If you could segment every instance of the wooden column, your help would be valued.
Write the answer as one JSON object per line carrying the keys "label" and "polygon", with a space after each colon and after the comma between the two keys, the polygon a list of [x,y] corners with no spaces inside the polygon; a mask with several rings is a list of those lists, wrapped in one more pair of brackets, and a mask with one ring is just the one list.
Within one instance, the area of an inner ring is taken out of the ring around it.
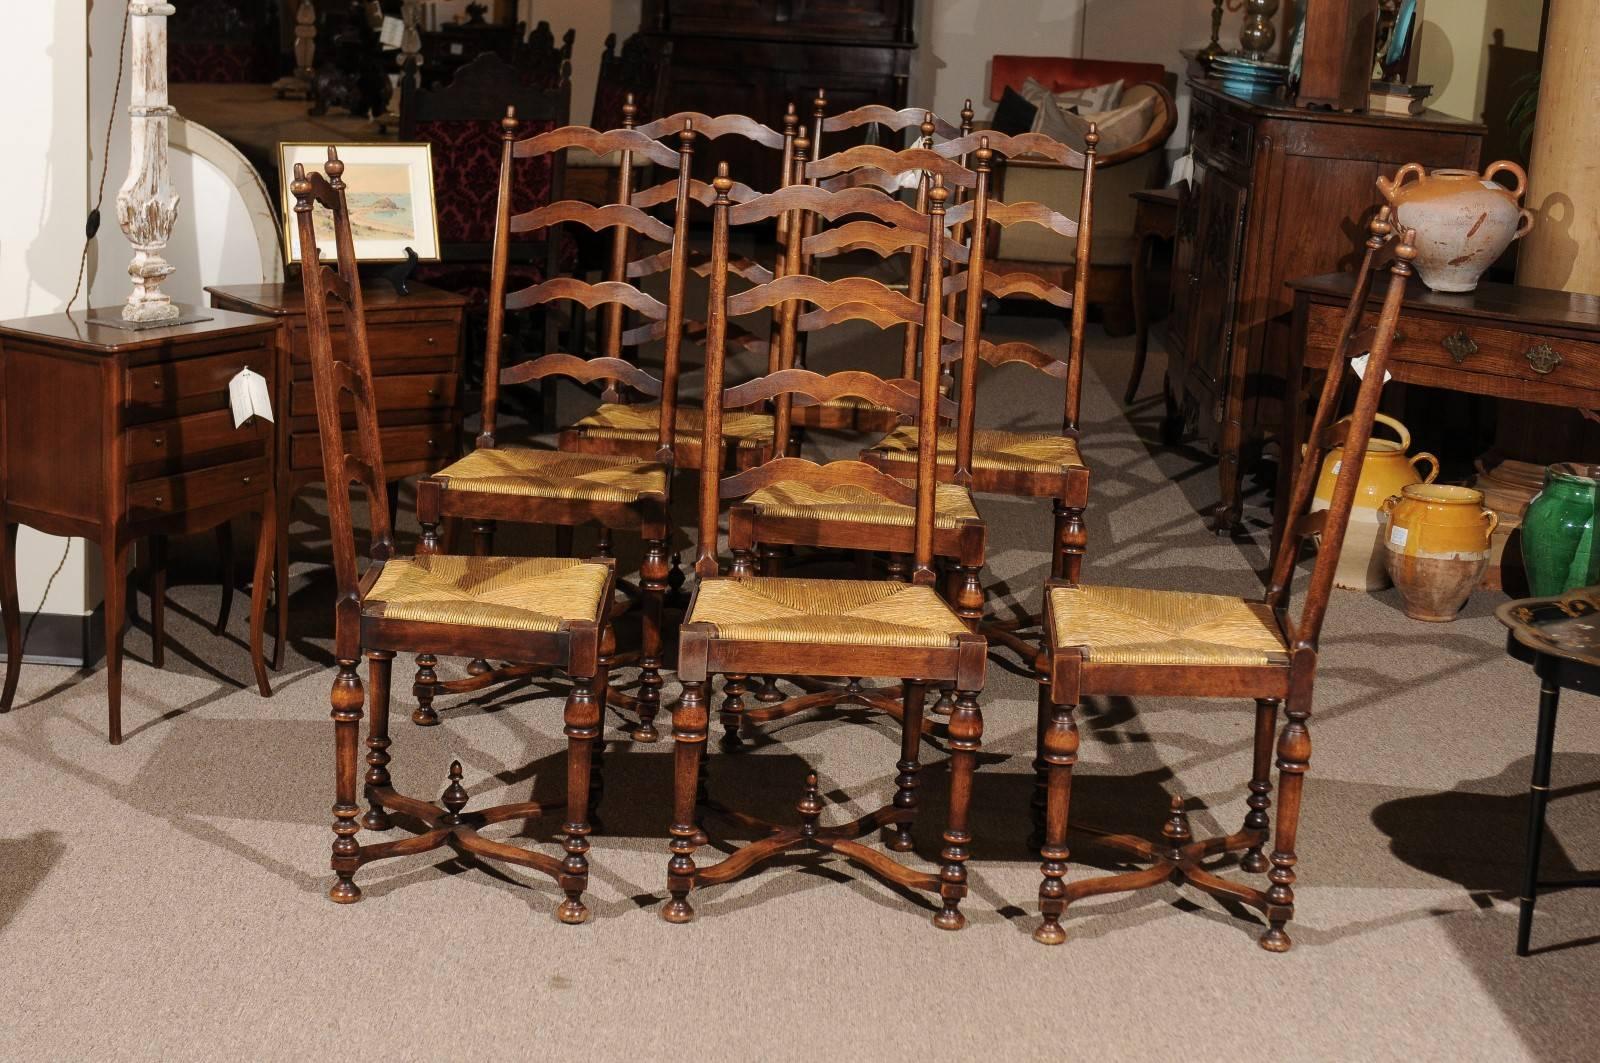
{"label": "wooden column", "polygon": [[1600,185],[1600,111],[1595,107],[1594,60],[1600,53],[1600,0],[1550,0],[1545,28],[1543,68],[1529,170],[1528,207],[1536,213],[1536,223],[1518,251],[1518,282],[1523,285],[1600,295],[1600,204],[1594,193]]}

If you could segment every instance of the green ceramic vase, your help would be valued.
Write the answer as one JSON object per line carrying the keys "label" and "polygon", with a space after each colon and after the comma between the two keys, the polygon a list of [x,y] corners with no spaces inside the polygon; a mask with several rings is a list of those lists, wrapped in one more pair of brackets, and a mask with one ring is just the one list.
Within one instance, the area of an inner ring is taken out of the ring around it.
{"label": "green ceramic vase", "polygon": [[1600,480],[1600,466],[1575,463],[1561,463],[1547,466],[1543,489],[1532,499],[1524,513],[1521,528],[1521,548],[1532,596],[1552,596],[1600,582],[1600,555],[1595,548],[1596,483]]}

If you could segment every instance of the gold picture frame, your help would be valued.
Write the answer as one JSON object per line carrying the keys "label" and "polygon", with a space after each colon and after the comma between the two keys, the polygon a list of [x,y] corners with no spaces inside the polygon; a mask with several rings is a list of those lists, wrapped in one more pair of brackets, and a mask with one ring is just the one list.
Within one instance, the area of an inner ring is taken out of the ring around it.
{"label": "gold picture frame", "polygon": [[[294,264],[300,260],[291,189],[294,165],[301,162],[309,170],[323,171],[330,145],[345,165],[344,180],[351,213],[352,229],[357,259],[366,262],[404,262],[408,246],[423,261],[437,261],[441,255],[433,180],[431,145],[424,142],[357,142],[330,144],[323,142],[279,142],[278,149],[281,220],[285,263]],[[319,246],[332,246],[331,214],[319,207],[314,214],[328,217],[326,234],[318,227]]]}

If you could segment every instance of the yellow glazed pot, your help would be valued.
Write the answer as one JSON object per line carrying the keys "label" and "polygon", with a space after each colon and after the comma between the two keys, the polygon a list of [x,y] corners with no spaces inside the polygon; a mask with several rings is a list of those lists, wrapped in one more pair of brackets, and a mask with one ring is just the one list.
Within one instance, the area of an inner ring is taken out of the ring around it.
{"label": "yellow glazed pot", "polygon": [[1385,500],[1384,556],[1388,573],[1400,591],[1405,614],[1414,619],[1435,622],[1452,621],[1479,582],[1491,556],[1491,538],[1500,518],[1484,506],[1483,492],[1471,488],[1425,483],[1405,486],[1400,495]]}
{"label": "yellow glazed pot", "polygon": [[[1387,498],[1400,494],[1407,485],[1434,482],[1438,473],[1438,460],[1430,453],[1406,454],[1412,440],[1409,431],[1400,421],[1379,412],[1375,420],[1397,434],[1398,440],[1370,438],[1334,582],[1337,587],[1358,590],[1381,590],[1389,585],[1380,537],[1381,508]],[[1323,462],[1312,505],[1314,511],[1328,508],[1343,457],[1343,447],[1331,448]],[[1423,462],[1428,466],[1425,476],[1418,469]]]}

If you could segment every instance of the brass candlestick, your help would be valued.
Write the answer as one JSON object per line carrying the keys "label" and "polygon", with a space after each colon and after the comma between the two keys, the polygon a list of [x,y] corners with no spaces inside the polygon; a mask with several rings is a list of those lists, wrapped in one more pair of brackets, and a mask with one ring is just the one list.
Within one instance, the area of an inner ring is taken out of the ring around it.
{"label": "brass candlestick", "polygon": [[1227,53],[1220,43],[1220,32],[1223,15],[1225,0],[1213,0],[1213,10],[1211,16],[1211,33],[1209,43],[1196,54],[1196,58],[1209,70],[1214,60]]}

